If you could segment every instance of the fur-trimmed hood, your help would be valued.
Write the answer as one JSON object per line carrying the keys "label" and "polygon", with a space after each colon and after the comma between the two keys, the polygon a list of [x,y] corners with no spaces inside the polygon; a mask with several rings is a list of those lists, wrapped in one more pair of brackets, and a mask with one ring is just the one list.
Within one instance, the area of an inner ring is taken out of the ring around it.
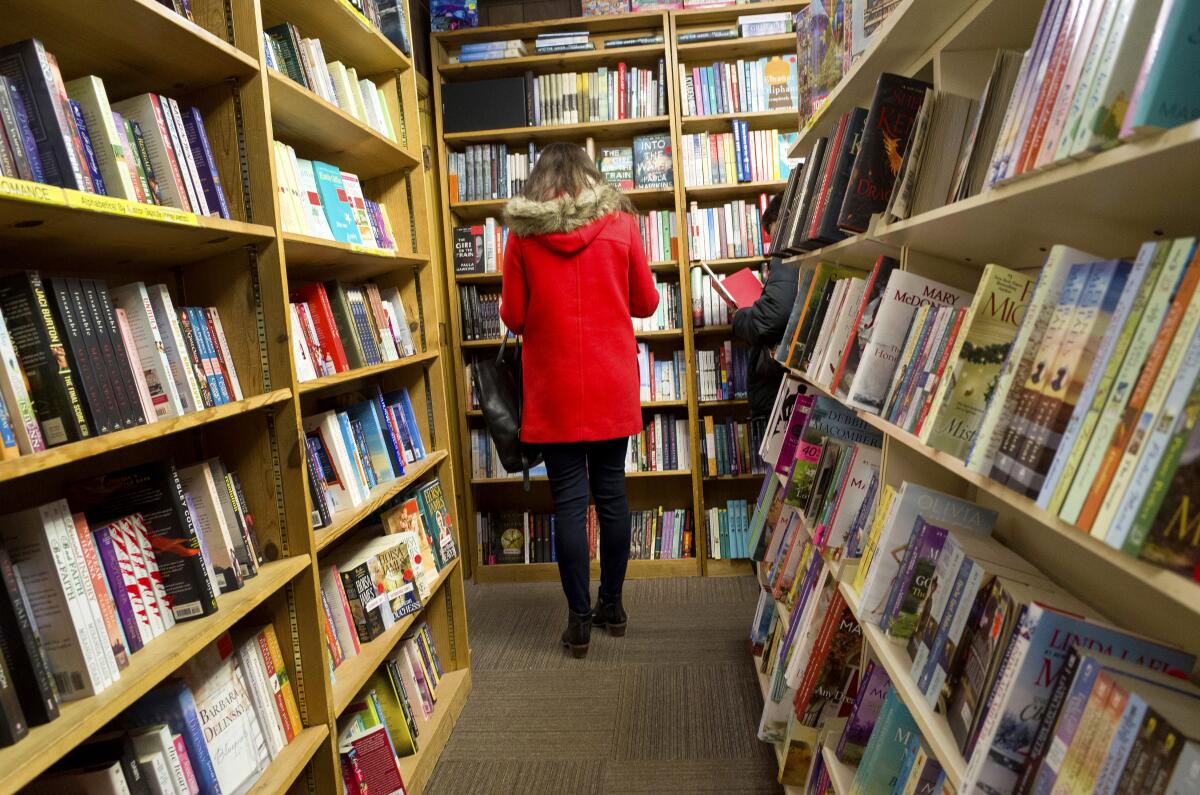
{"label": "fur-trimmed hood", "polygon": [[621,196],[616,189],[605,183],[584,190],[576,196],[563,196],[540,202],[518,196],[508,201],[503,214],[504,220],[511,232],[523,237],[569,233],[586,226],[614,212],[620,207]]}

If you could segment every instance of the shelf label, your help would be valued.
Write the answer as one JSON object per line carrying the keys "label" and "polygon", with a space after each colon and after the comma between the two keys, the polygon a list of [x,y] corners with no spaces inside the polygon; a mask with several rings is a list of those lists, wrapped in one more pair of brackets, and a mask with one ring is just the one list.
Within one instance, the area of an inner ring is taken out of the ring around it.
{"label": "shelf label", "polygon": [[77,209],[124,216],[129,214],[127,205],[131,203],[118,197],[107,196],[72,190],[64,190],[67,207]]}
{"label": "shelf label", "polygon": [[67,201],[64,190],[55,186],[24,180],[5,177],[0,177],[0,196],[17,200],[49,205],[66,206]]}
{"label": "shelf label", "polygon": [[171,207],[164,206],[143,204],[135,202],[127,202],[127,214],[132,217],[148,220],[190,226],[199,226],[199,219],[197,215]]}
{"label": "shelf label", "polygon": [[376,247],[365,246],[361,244],[353,243],[349,243],[351,250],[355,253],[363,254],[380,257],[396,257],[397,253],[395,249],[384,249]]}
{"label": "shelf label", "polygon": [[64,196],[64,204],[73,209],[116,215],[146,220],[192,226],[199,226],[199,218],[195,214],[170,207],[146,204],[117,197],[66,189],[60,191]]}

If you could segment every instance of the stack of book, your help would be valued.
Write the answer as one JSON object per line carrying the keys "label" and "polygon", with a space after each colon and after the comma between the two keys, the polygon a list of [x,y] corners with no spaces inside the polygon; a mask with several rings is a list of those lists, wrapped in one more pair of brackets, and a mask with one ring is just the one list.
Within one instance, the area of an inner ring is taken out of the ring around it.
{"label": "stack of book", "polygon": [[453,257],[455,274],[501,273],[503,262],[503,255],[507,241],[509,229],[493,217],[489,216],[482,223],[469,226],[456,226],[453,230]]}
{"label": "stack of book", "polygon": [[706,477],[735,476],[765,472],[765,466],[757,453],[765,432],[765,419],[737,420],[729,416],[721,420],[705,414],[701,419],[703,434],[701,441],[701,467]]}
{"label": "stack of book", "polygon": [[659,295],[659,302],[654,314],[645,318],[633,318],[633,325],[635,332],[645,332],[682,329],[682,315],[680,289],[679,283],[660,283],[655,275],[654,280],[656,289]]}
{"label": "stack of book", "polygon": [[685,185],[689,187],[752,182],[785,180],[790,176],[791,167],[786,158],[796,133],[781,133],[777,130],[749,130],[745,120],[732,120],[732,133],[700,133],[683,135],[681,142]]}
{"label": "stack of book", "polygon": [[507,330],[499,314],[500,293],[495,290],[480,289],[476,284],[460,285],[459,293],[460,303],[460,321],[464,340],[497,340],[506,336]]}
{"label": "stack of book", "polygon": [[631,438],[624,471],[637,472],[685,471],[690,468],[689,436],[686,419],[662,413],[654,413],[639,434]]}
{"label": "stack of book", "polygon": [[339,717],[337,743],[342,775],[348,793],[386,792],[406,792],[399,764],[399,759],[417,753],[420,746],[420,728],[434,713],[443,670],[429,625],[422,621],[407,632],[357,696]]}
{"label": "stack of book", "polygon": [[302,423],[306,438],[306,472],[313,509],[313,528],[318,529],[330,525],[335,515],[343,511],[351,510],[367,501],[371,490],[375,487],[404,477],[407,466],[424,459],[426,452],[419,425],[407,389],[398,389],[384,394],[376,385],[370,398],[338,410],[329,410],[304,418]]}
{"label": "stack of book", "polygon": [[749,558],[749,507],[746,500],[738,499],[731,499],[723,506],[707,507],[705,514],[705,523],[710,558],[724,560]]}
{"label": "stack of book", "polygon": [[294,149],[288,145],[275,140],[274,144],[282,225],[285,231],[332,241],[359,245],[392,251],[396,249],[396,238],[386,211],[380,204],[365,198],[359,178],[330,164],[298,158]]}
{"label": "stack of book", "polygon": [[679,255],[679,233],[676,213],[672,210],[653,210],[638,216],[639,226],[649,262],[666,262],[675,260]]}
{"label": "stack of book", "polygon": [[717,62],[707,66],[678,65],[683,115],[686,117],[759,112],[773,110],[794,110],[797,102],[797,86],[796,55],[786,55],[747,60],[739,59],[732,62]]}
{"label": "stack of book", "polygon": [[417,352],[399,289],[394,287],[380,289],[374,282],[347,284],[334,280],[326,283],[299,284],[291,289],[289,308],[292,331],[292,344],[298,380],[302,382],[351,370],[397,360]]}
{"label": "stack of book", "polygon": [[451,59],[451,63],[466,63],[491,60],[499,60],[526,56],[528,52],[524,42],[520,39],[512,39],[492,42],[477,42],[463,44],[456,58]]}
{"label": "stack of book", "polygon": [[571,72],[535,75],[531,72],[526,73],[525,82],[527,113],[531,127],[549,124],[574,124],[662,116],[667,114],[665,74],[665,60],[660,58],[655,68],[629,67],[622,61],[614,67],[601,67],[590,73]]}
{"label": "stack of book", "polygon": [[339,61],[326,62],[320,39],[314,38],[302,38],[295,26],[290,23],[282,23],[263,31],[265,60],[267,66],[280,72],[293,81],[315,93],[327,102],[341,109],[393,142],[399,141],[383,90],[369,79],[360,79],[354,67],[348,67]]}
{"label": "stack of book", "polygon": [[693,261],[732,258],[762,257],[767,249],[761,225],[761,214],[770,199],[764,192],[755,200],[750,201],[739,199],[714,207],[701,207],[694,201],[690,203],[688,212],[689,256]]}
{"label": "stack of book", "polygon": [[537,158],[534,145],[531,141],[526,152],[511,152],[506,144],[483,144],[466,146],[463,152],[448,152],[448,169],[451,195],[457,196],[459,202],[509,198],[518,195]]}
{"label": "stack of book", "polygon": [[52,277],[43,282],[37,271],[24,271],[0,279],[0,460],[36,453],[52,447],[240,400],[244,398],[217,308],[175,306],[165,285],[147,285],[137,282],[110,289],[103,280]]}
{"label": "stack of book", "polygon": [[547,54],[591,50],[596,47],[590,40],[588,31],[566,31],[542,33],[537,36],[534,43],[536,54]]}
{"label": "stack of book", "polygon": [[699,401],[718,401],[741,400],[747,398],[747,360],[746,349],[740,346],[734,347],[732,342],[727,340],[716,350],[696,350],[696,359]]}
{"label": "stack of book", "polygon": [[224,634],[185,663],[178,677],[144,695],[106,728],[69,752],[37,780],[37,785],[104,795],[133,792],[245,792],[304,727],[274,627],[268,626]]}
{"label": "stack of book", "polygon": [[171,98],[148,92],[110,104],[102,79],[89,75],[64,83],[55,57],[38,39],[27,39],[0,47],[0,115],[5,135],[0,148],[0,175],[141,203],[170,207],[200,215],[231,216],[200,110],[183,106]]}
{"label": "stack of book", "polygon": [[656,356],[646,343],[638,343],[638,359],[640,386],[640,400],[645,401],[685,400],[683,385],[686,379],[686,364],[683,351],[679,350],[673,351],[666,359]]}

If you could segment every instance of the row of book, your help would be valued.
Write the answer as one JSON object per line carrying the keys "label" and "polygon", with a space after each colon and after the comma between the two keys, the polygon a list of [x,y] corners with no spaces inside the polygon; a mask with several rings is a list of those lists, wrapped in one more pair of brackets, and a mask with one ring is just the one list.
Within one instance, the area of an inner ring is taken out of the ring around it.
{"label": "row of book", "polygon": [[654,413],[647,421],[641,432],[631,438],[625,468],[627,472],[687,471],[690,467],[690,446],[687,420],[663,413]]}
{"label": "row of book", "polygon": [[399,289],[395,287],[381,288],[373,282],[349,284],[334,280],[325,283],[301,284],[291,288],[289,307],[293,352],[298,380],[302,382],[355,369],[398,360],[416,353],[414,341]]}
{"label": "row of book", "polygon": [[148,204],[163,205],[199,215],[231,216],[200,111],[193,107],[184,107],[171,98],[147,92],[110,104],[103,81],[92,74],[64,82],[57,60],[38,39],[26,39],[0,48],[0,115],[5,135],[0,136],[0,172],[5,176]]}
{"label": "row of book", "polygon": [[[774,650],[764,661],[771,683],[759,736],[811,747],[818,730],[809,690],[834,651],[848,619],[870,631],[903,647],[911,663],[907,690],[925,701],[907,707],[940,711],[968,765],[963,790],[981,788],[1000,793],[1029,792],[1045,770],[1059,771],[1062,755],[1044,755],[1061,705],[1050,696],[1075,675],[1067,660],[1073,644],[1061,638],[1087,638],[1086,649],[1102,649],[1130,662],[1133,676],[1190,690],[1185,680],[1195,657],[1086,617],[1091,611],[991,537],[998,514],[979,505],[908,482],[896,487],[882,482],[876,465],[858,466],[859,460],[878,461],[877,441],[862,436],[870,430],[855,413],[830,398],[799,395],[799,385],[785,382],[769,425],[775,429],[761,449],[774,471],[764,482],[751,524],[753,558],[763,561],[767,588],[753,635]],[[799,471],[805,445],[843,449],[843,463],[810,476]],[[1105,791],[1113,791],[1124,774],[1133,777],[1132,791],[1143,791],[1144,775],[1115,761]],[[831,691],[854,690],[844,659],[834,663],[842,678]],[[839,566],[846,576],[840,583],[827,562],[842,557],[858,560],[858,567]],[[763,617],[775,609],[770,600],[791,609],[789,625]],[[790,429],[798,406],[810,408],[797,436]],[[858,775],[875,775],[875,761],[863,755]],[[1072,769],[1096,779],[1103,765]],[[781,422],[789,396],[793,403],[787,422]],[[1093,751],[1103,763],[1108,742]],[[1172,672],[1185,677],[1177,682],[1158,674]],[[1121,715],[1112,715],[1109,740]],[[827,720],[838,712],[821,710]]]}
{"label": "row of book", "polygon": [[[671,160],[671,146],[668,136],[650,135],[636,138],[633,146],[601,146],[596,162],[600,172],[611,185],[621,190],[629,190],[637,188],[669,188],[673,186],[673,164]],[[661,241],[655,250],[655,260],[667,259],[666,255],[673,250],[670,243],[676,235],[674,212],[667,210],[655,210],[647,214],[651,230],[658,230]],[[643,222],[644,237],[649,241],[647,234],[647,222]]]}
{"label": "row of book", "polygon": [[177,470],[170,461],[147,464],[66,485],[67,497],[4,516],[0,536],[0,576],[3,580],[0,621],[7,642],[0,663],[0,681],[16,689],[17,704],[2,699],[6,740],[16,742],[32,727],[56,720],[61,703],[97,695],[118,681],[134,655],[177,623],[216,612],[218,594],[240,589],[246,580],[256,576],[263,559],[241,481],[216,457]]}
{"label": "row of book", "polygon": [[719,277],[715,277],[699,266],[692,266],[689,270],[691,282],[692,319],[694,328],[730,325],[732,319],[732,309],[722,298],[713,285]]}
{"label": "row of book", "polygon": [[304,727],[274,627],[270,625],[225,633],[186,662],[175,677],[141,697],[105,728],[71,750],[32,785],[56,787],[64,791],[114,795],[133,792],[196,793],[246,791]]}
{"label": "row of book", "polygon": [[747,121],[734,119],[731,123],[733,132],[685,134],[681,142],[684,180],[687,187],[782,180],[789,179],[791,168],[786,158],[796,133],[781,133],[776,129],[749,131]]}
{"label": "row of book", "polygon": [[360,79],[355,67],[348,67],[340,61],[326,62],[320,38],[303,38],[294,24],[285,22],[263,30],[265,63],[268,67],[274,69],[365,124],[384,137],[394,142],[399,142],[385,94],[373,81]]}
{"label": "row of book", "polygon": [[646,68],[619,63],[612,67],[600,66],[595,72],[572,72],[535,75],[531,70],[525,74],[525,88],[529,127],[553,124],[563,125],[655,117],[667,115],[667,101],[664,59],[660,58],[656,67]]}
{"label": "row of book", "polygon": [[739,199],[713,207],[701,207],[694,201],[690,203],[688,212],[689,256],[693,261],[718,259],[760,257],[764,255],[770,244],[761,226],[762,213],[766,208],[769,198],[764,192],[754,201]]}
{"label": "row of book", "polygon": [[735,559],[747,559],[751,556],[748,545],[750,512],[748,502],[743,499],[730,499],[722,506],[713,506],[705,509],[705,523],[710,559],[730,560]]}
{"label": "row of book", "polygon": [[435,479],[401,495],[394,506],[379,513],[380,525],[369,527],[349,541],[336,547],[327,562],[323,560],[320,572],[324,635],[332,678],[336,679],[338,667],[361,654],[361,646],[374,640],[405,617],[419,612],[432,596],[439,575],[458,555],[449,513],[440,482]]}
{"label": "row of book", "polygon": [[352,510],[370,500],[370,493],[375,487],[403,478],[409,466],[426,458],[427,452],[408,390],[398,389],[385,393],[376,385],[370,398],[304,417],[302,422],[306,440],[305,466],[315,529],[329,526],[338,513]]}
{"label": "row of book", "polygon": [[104,280],[50,277],[44,283],[37,271],[24,271],[0,279],[0,460],[11,458],[239,400],[243,397],[219,313],[215,307],[175,306],[165,285],[149,285],[137,282],[110,289]]}
{"label": "row of book", "polygon": [[454,227],[452,232],[454,273],[462,274],[500,273],[503,267],[503,255],[509,232],[508,228],[495,218],[488,215],[481,224]]}
{"label": "row of book", "polygon": [[873,44],[886,20],[900,4],[901,0],[831,0],[818,6],[800,9],[796,14],[794,23],[797,45],[798,92],[801,128],[822,109],[827,99],[856,60]]}
{"label": "row of book", "polygon": [[731,62],[717,62],[707,66],[691,66],[681,63],[678,68],[684,117],[761,112],[775,110],[794,110],[797,102],[797,87],[796,56],[788,54],[781,56],[762,57],[755,60],[738,59]]}
{"label": "row of book", "polygon": [[433,716],[436,708],[440,683],[445,674],[428,624],[422,621],[405,633],[384,662],[339,718],[337,744],[343,783],[348,794],[361,795],[370,792],[406,792],[400,760],[419,751],[421,726]]}
{"label": "row of book", "polygon": [[696,358],[699,401],[725,401],[746,399],[748,386],[747,375],[747,350],[740,346],[735,347],[732,342],[727,340],[717,350],[696,350]]}
{"label": "row of book", "polygon": [[665,262],[677,260],[679,254],[679,233],[676,213],[672,210],[652,210],[643,214],[639,214],[637,218],[648,260],[652,262]]}
{"label": "row of book", "polygon": [[396,240],[387,211],[383,206],[365,197],[358,177],[327,163],[298,158],[290,145],[275,140],[274,147],[277,170],[279,201],[284,231],[343,243],[354,244],[388,250],[396,250]]}
{"label": "row of book", "polygon": [[464,340],[497,340],[506,336],[507,330],[499,313],[500,293],[493,289],[480,289],[477,285],[465,284],[459,286],[460,312],[460,323]]}
{"label": "row of book", "polygon": [[[487,430],[475,428],[470,430],[471,456],[471,478],[475,480],[520,477],[522,472],[508,472],[501,463],[493,442]],[[530,468],[529,472],[531,476],[546,476],[546,471],[544,462]]]}
{"label": "row of book", "polygon": [[[480,541],[480,558],[487,565],[542,563],[556,563],[556,518],[555,513],[527,512],[476,512],[476,525]],[[671,509],[660,506],[652,509],[630,511],[630,560],[673,560],[691,557],[692,523],[691,511],[687,509]],[[586,525],[590,561],[598,559],[599,522],[594,505],[589,504]]]}
{"label": "row of book", "polygon": [[706,477],[736,476],[764,472],[765,468],[757,452],[761,444],[765,428],[765,418],[752,418],[748,420],[740,420],[728,415],[723,420],[708,414],[700,418],[704,436],[701,440],[701,468]]}
{"label": "row of book", "polygon": [[[619,14],[644,11],[659,12],[682,9],[696,9],[752,5],[762,0],[582,0],[582,12],[584,16],[593,16]],[[774,16],[766,14],[746,15],[738,19]],[[679,43],[687,43],[681,38]]]}
{"label": "row of book", "polygon": [[660,282],[655,275],[654,281],[659,297],[658,305],[655,311],[651,316],[644,318],[633,318],[633,327],[636,332],[646,332],[682,329],[682,305],[680,287],[677,282]]}
{"label": "row of book", "polygon": [[683,386],[686,382],[686,363],[683,350],[674,350],[666,357],[658,355],[645,343],[638,343],[638,358],[640,393],[640,398],[643,402],[652,401],[685,400],[685,396]]}
{"label": "row of book", "polygon": [[406,3],[402,0],[347,0],[347,4],[355,10],[368,26],[378,31],[405,55],[411,56],[412,50],[409,35]]}
{"label": "row of book", "polygon": [[520,189],[537,159],[534,145],[531,141],[521,161],[521,170],[509,174],[509,169],[515,162],[507,144],[483,144],[466,146],[462,152],[449,152],[447,167],[450,183],[450,194],[457,196],[458,202],[511,198],[519,193]]}

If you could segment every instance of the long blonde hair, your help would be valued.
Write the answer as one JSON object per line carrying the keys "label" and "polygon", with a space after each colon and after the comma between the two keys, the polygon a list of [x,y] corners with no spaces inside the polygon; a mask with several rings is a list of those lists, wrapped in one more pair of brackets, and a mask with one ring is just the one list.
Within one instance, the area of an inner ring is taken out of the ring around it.
{"label": "long blonde hair", "polygon": [[[548,145],[539,153],[537,161],[522,189],[521,194],[524,198],[537,202],[548,201],[563,195],[577,196],[586,189],[598,185],[606,184],[604,177],[582,147],[572,143],[556,142]],[[633,205],[625,194],[620,194],[618,209],[625,212],[634,213]]]}

